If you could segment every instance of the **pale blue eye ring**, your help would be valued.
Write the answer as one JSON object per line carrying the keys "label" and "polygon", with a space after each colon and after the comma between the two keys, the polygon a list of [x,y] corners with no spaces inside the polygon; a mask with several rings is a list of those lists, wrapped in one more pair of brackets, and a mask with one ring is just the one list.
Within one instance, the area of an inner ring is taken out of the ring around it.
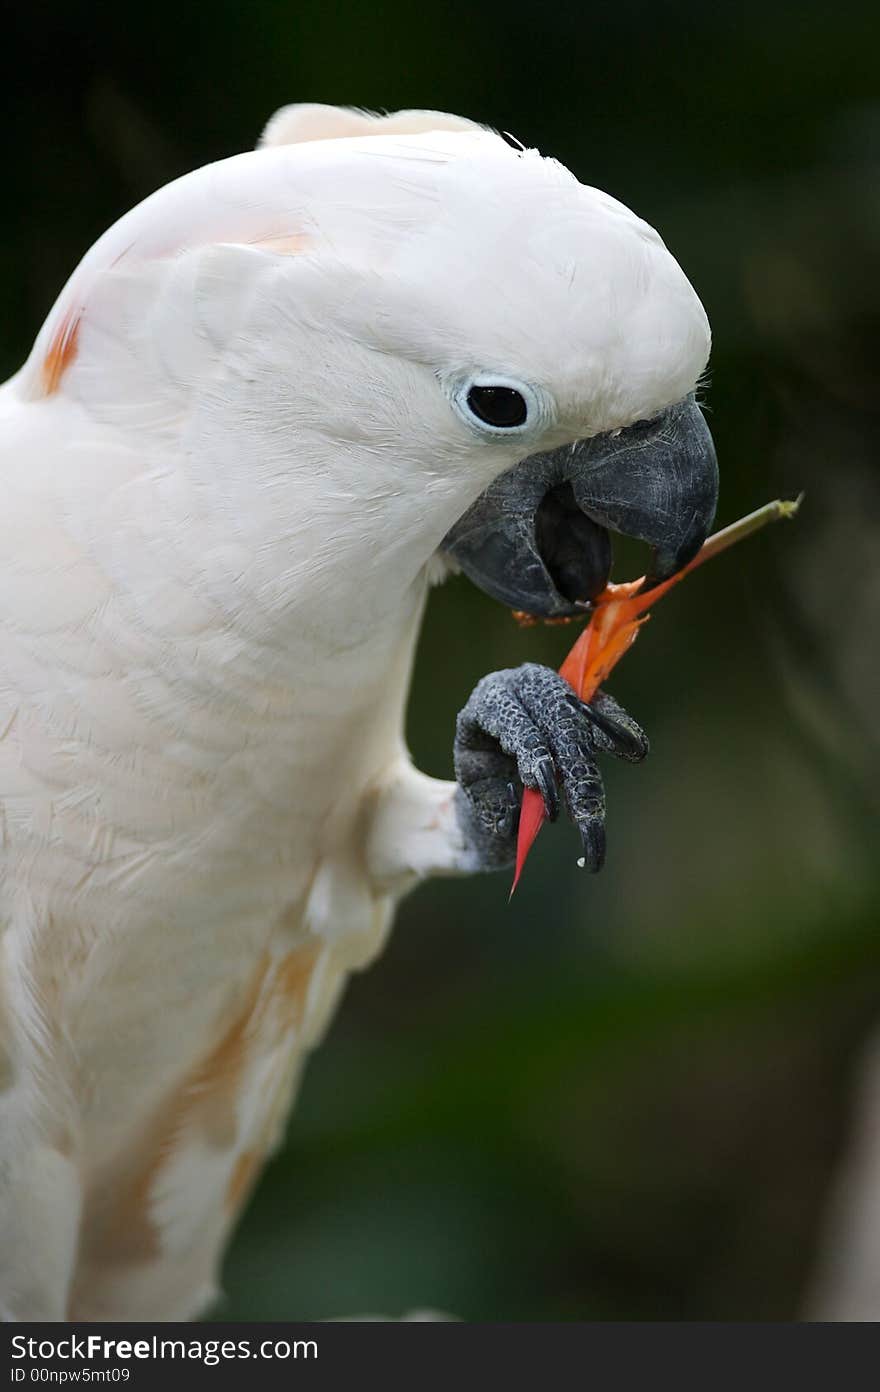
{"label": "pale blue eye ring", "polygon": [[503,373],[488,370],[458,379],[453,385],[450,394],[452,402],[460,416],[473,428],[483,434],[499,437],[507,437],[533,433],[547,425],[551,414],[545,394],[529,384]]}

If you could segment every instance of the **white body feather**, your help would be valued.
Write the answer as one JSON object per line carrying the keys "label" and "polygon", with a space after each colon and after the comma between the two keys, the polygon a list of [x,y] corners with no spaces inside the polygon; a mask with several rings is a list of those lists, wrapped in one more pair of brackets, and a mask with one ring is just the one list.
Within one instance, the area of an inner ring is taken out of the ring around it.
{"label": "white body feather", "polygon": [[[412,770],[401,738],[406,692],[432,559],[445,532],[490,480],[524,453],[523,446],[477,440],[453,413],[443,383],[471,367],[516,367],[552,387],[555,409],[540,446],[629,422],[684,396],[703,368],[709,341],[700,304],[658,237],[612,199],[581,187],[561,168],[476,129],[422,135],[417,113],[384,134],[272,147],[200,170],[149,198],[98,241],[65,288],[21,373],[0,391],[0,1174],[0,1304],[9,1318],[187,1318],[210,1300],[224,1241],[252,1177],[280,1133],[302,1053],[318,1036],[347,974],[381,948],[395,899],[421,875],[471,869],[452,811],[452,787]],[[300,136],[295,108],[276,123],[276,140]]]}

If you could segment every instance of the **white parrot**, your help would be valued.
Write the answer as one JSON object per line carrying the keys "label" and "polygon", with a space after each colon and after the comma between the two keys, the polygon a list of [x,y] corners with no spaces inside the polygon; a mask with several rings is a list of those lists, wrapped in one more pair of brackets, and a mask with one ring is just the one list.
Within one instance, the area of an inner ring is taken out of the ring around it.
{"label": "white parrot", "polygon": [[641,757],[645,737],[608,696],[583,707],[555,674],[533,664],[484,678],[458,718],[455,783],[430,779],[412,767],[401,732],[415,644],[430,583],[459,568],[504,602],[543,615],[572,613],[602,589],[610,570],[609,528],[652,543],[658,577],[685,563],[709,531],[718,490],[714,449],[693,394],[710,350],[707,320],[696,294],[656,233],[610,196],[582,185],[562,166],[463,119],[427,111],[383,116],[309,105],[286,108],[271,121],[261,148],[195,171],[151,195],[96,242],[60,294],[22,370],[0,390],[0,1299],[5,1319],[186,1319],[212,1301],[225,1242],[262,1164],[281,1136],[304,1055],[321,1034],[349,972],[373,960],[385,941],[396,901],[420,878],[509,864],[522,783],[540,789],[552,816],[561,797],[581,830],[590,869],[603,860],[603,797],[594,751]]}

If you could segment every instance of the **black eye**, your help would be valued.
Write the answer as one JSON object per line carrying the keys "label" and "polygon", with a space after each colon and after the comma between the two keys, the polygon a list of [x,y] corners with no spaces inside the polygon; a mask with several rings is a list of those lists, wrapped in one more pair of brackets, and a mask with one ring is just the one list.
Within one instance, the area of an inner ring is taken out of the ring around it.
{"label": "black eye", "polygon": [[472,413],[481,421],[496,428],[512,428],[522,426],[526,421],[528,412],[526,402],[522,395],[515,389],[503,386],[478,386],[470,387],[467,396],[467,404]]}

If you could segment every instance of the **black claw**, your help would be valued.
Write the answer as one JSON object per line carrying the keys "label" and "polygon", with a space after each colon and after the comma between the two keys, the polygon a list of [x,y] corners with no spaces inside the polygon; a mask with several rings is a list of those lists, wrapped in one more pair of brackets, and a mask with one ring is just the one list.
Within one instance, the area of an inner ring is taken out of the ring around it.
{"label": "black claw", "polygon": [[579,827],[584,851],[583,866],[589,873],[598,873],[604,865],[606,853],[606,837],[604,825],[599,821],[592,821]]}
{"label": "black claw", "polygon": [[559,794],[554,765],[551,757],[547,754],[537,762],[535,773],[543,800],[547,818],[552,822],[558,818],[559,808]]}
{"label": "black claw", "polygon": [[586,707],[592,721],[610,742],[609,751],[630,761],[638,762],[645,758],[649,751],[649,743],[646,735],[609,694],[600,691]]}

